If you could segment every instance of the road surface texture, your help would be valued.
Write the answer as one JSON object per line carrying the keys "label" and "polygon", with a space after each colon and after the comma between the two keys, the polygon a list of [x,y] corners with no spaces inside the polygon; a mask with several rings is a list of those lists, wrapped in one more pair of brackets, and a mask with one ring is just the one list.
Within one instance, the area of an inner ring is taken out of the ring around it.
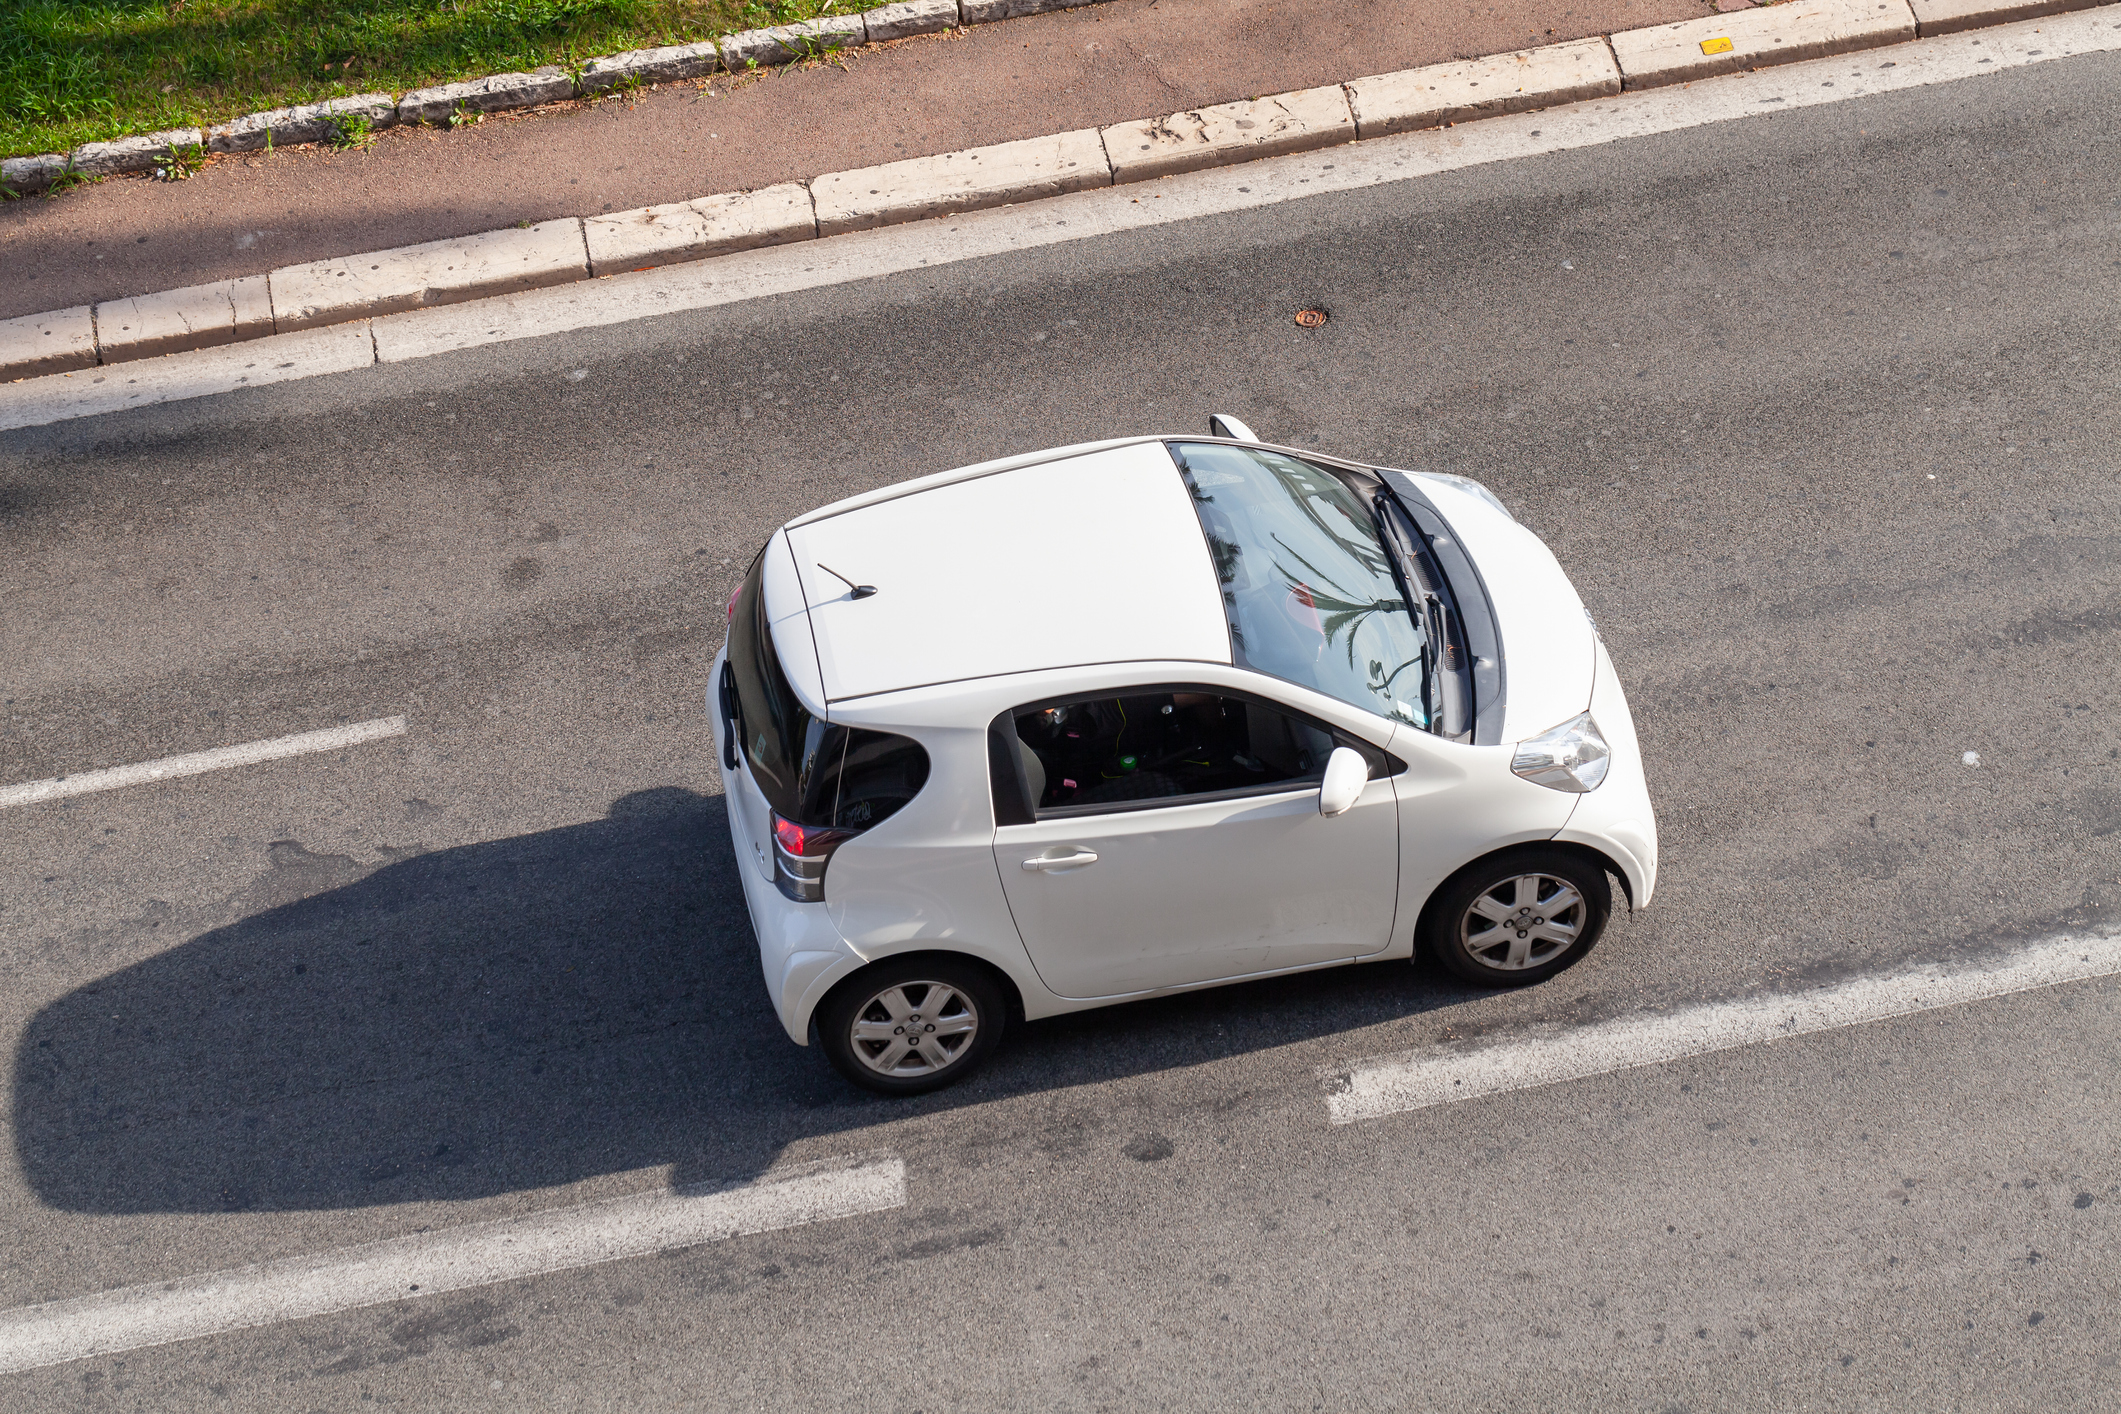
{"label": "road surface texture", "polygon": [[[306,1409],[2093,1409],[2121,1403],[2121,983],[2099,980],[1343,1126],[1329,1125],[1318,1070],[1423,1044],[1836,982],[2121,921],[2121,497],[2121,58],[2101,54],[1936,88],[1488,167],[1181,227],[0,436],[7,783],[403,714],[407,733],[329,753],[0,811],[7,1157],[0,1165],[0,1306],[11,1307],[877,1149],[905,1159],[904,1208],[0,1377],[9,1410]],[[1416,965],[1363,966],[1032,1024],[971,1084],[909,1104],[862,1096],[785,1038],[768,1008],[734,873],[702,699],[734,578],[775,524],[828,498],[991,456],[1132,431],[1200,429],[1223,409],[1276,440],[1483,478],[1553,545],[1599,620],[1632,696],[1664,829],[1660,895],[1570,973],[1520,994],[1471,993]]]}

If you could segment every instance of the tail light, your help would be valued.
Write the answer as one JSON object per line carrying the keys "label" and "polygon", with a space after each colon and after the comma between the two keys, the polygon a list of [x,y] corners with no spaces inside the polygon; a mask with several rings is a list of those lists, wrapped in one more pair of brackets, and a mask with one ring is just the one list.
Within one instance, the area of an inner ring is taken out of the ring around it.
{"label": "tail light", "polygon": [[728,620],[733,623],[735,612],[744,587],[741,581],[730,594],[726,607],[726,612]]}
{"label": "tail light", "polygon": [[775,882],[783,894],[796,901],[817,902],[824,899],[824,875],[831,856],[839,846],[862,832],[856,829],[800,825],[775,813],[772,818],[775,864]]}

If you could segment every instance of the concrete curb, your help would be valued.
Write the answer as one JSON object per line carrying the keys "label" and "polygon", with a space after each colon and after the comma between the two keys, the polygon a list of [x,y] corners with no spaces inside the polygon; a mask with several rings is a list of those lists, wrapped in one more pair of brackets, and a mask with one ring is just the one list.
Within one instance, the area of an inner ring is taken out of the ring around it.
{"label": "concrete curb", "polygon": [[269,276],[274,332],[285,333],[404,311],[586,279],[590,274],[581,219],[572,217],[540,224],[276,270]]}
{"label": "concrete curb", "polygon": [[[1701,64],[1755,68],[1916,37],[1911,0],[1801,0],[1798,4],[1615,35],[1463,63],[1444,64],[1200,110],[819,176],[809,181],[588,218],[575,218],[276,270],[261,276],[0,321],[0,380],[17,380],[379,317],[793,242],[921,220],[1486,117],[1539,109],[1687,80]],[[1975,0],[1912,0],[1916,4],[1972,4]],[[935,0],[913,0],[902,9],[934,8]]]}
{"label": "concrete curb", "polygon": [[46,190],[71,173],[87,179],[147,171],[170,158],[174,147],[201,146],[218,153],[330,140],[339,130],[337,119],[358,114],[378,129],[400,123],[448,124],[461,113],[482,115],[599,94],[624,85],[677,81],[725,70],[734,73],[828,55],[850,47],[1097,3],[1105,0],[903,0],[865,13],[742,32],[685,45],[636,50],[588,60],[576,78],[556,66],[429,87],[401,95],[368,94],[248,114],[203,130],[183,129],[84,145],[70,152],[4,159],[0,164],[0,187],[18,196]]}
{"label": "concrete curb", "polygon": [[1916,38],[1915,19],[1908,0],[1797,0],[1791,3],[1626,32],[1611,37],[1627,90],[1691,81],[1759,66],[1818,58]]}

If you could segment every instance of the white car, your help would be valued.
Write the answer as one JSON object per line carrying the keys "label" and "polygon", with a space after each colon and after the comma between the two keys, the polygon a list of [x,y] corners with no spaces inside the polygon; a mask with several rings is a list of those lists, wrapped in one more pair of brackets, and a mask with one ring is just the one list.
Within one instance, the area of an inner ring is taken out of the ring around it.
{"label": "white car", "polygon": [[1538,982],[1582,958],[1607,924],[1614,874],[1636,908],[1651,901],[1657,837],[1629,708],[1597,630],[1550,550],[1477,481],[1392,471],[1260,443],[1234,418],[1214,418],[1211,437],[1141,437],[1081,445],[926,476],[825,506],[776,530],[729,604],[730,632],[709,692],[735,851],[771,997],[790,1037],[816,1041],[846,1078],[876,1091],[912,1094],[960,1079],[993,1050],[1006,1023],[1220,984],[1425,952],[1462,980],[1504,986]]}

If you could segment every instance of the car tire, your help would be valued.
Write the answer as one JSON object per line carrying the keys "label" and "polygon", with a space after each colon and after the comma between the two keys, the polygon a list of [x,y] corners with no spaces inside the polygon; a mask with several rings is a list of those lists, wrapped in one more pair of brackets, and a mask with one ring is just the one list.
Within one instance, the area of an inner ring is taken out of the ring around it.
{"label": "car tire", "polygon": [[[978,1068],[999,1043],[1008,1012],[1004,992],[985,968],[944,956],[928,955],[884,960],[842,981],[820,1005],[816,1014],[817,1039],[830,1063],[853,1084],[886,1095],[913,1095],[952,1085]],[[915,1028],[922,1041],[912,1044],[907,1033]]]}
{"label": "car tire", "polygon": [[1538,983],[1576,963],[1596,944],[1611,914],[1611,893],[1604,868],[1574,851],[1536,847],[1509,851],[1477,862],[1450,880],[1435,895],[1421,925],[1423,950],[1458,979],[1487,988],[1523,986]]}

